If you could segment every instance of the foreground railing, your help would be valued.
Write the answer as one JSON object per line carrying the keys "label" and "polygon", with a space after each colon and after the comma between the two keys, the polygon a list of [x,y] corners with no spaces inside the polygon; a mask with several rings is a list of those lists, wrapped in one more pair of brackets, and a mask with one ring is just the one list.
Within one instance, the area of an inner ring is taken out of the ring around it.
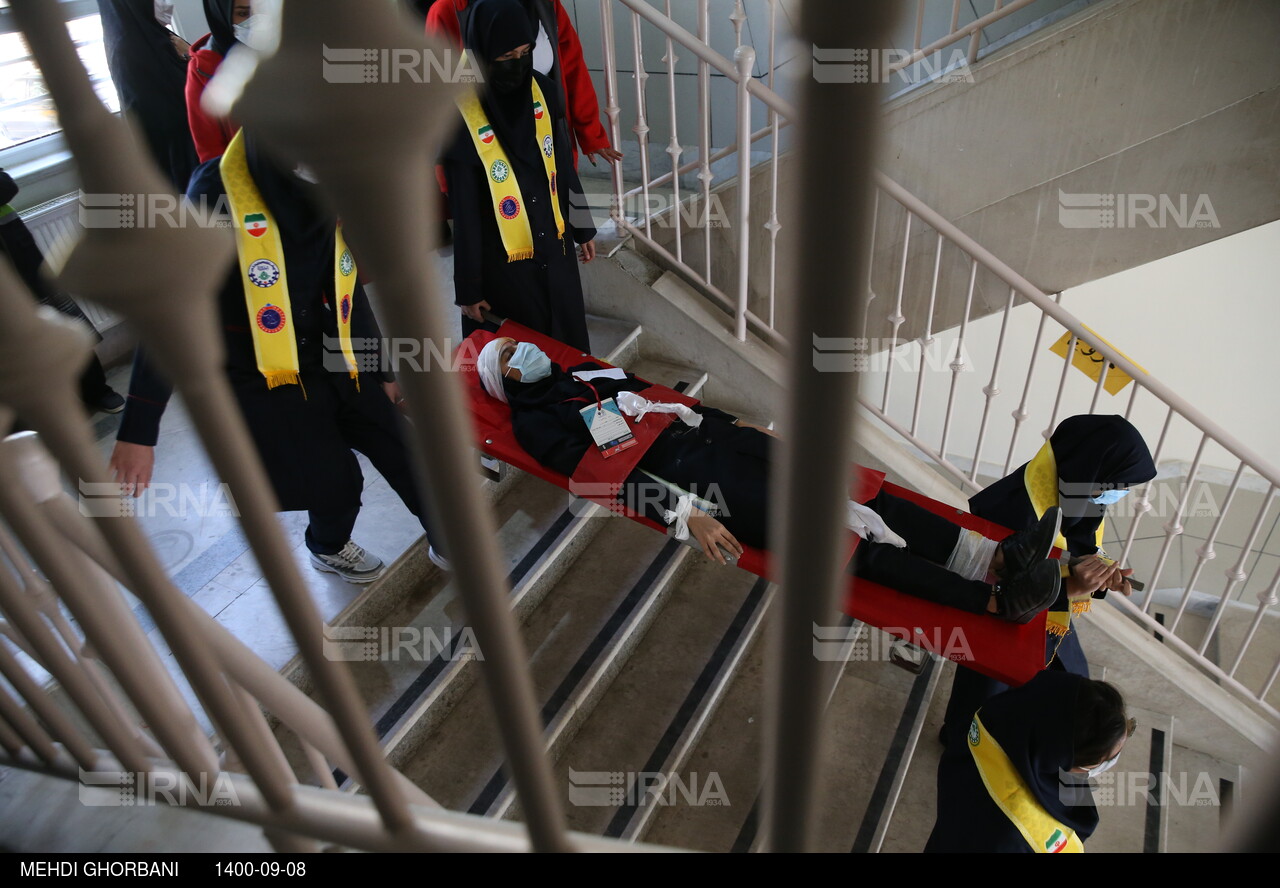
{"label": "foreground railing", "polygon": [[[1090,329],[1061,305],[889,177],[877,173],[864,283],[867,310],[860,337],[843,340],[828,333],[814,340],[812,348],[870,369],[859,401],[878,420],[934,462],[963,489],[973,492],[1029,459],[1062,418],[1078,413],[1121,412],[1142,431],[1156,461],[1195,452],[1180,487],[1161,477],[1137,490],[1114,553],[1139,571],[1148,589],[1137,604],[1120,599],[1119,607],[1220,683],[1280,719],[1267,697],[1274,689],[1280,668],[1254,639],[1280,635],[1276,611],[1280,572],[1258,589],[1259,540],[1272,515],[1280,471]],[[613,172],[612,213],[615,225],[680,274],[729,316],[738,340],[754,335],[781,349],[787,344],[774,323],[778,308],[778,277],[789,276],[777,239],[782,227],[779,176],[789,163],[779,140],[797,111],[774,91],[778,3],[770,0],[765,78],[752,76],[758,53],[742,41],[746,12],[738,1],[730,15],[736,43],[732,59],[710,47],[709,1],[698,2],[696,34],[672,20],[672,6],[636,0],[601,0],[606,109],[616,145],[623,139],[618,68],[627,63],[635,80],[635,134],[640,154],[640,183],[628,188],[620,168]],[[670,171],[650,175],[650,113],[643,23],[658,30],[665,54]],[[982,29],[1029,3],[996,4],[992,12],[961,28],[955,3],[950,32],[921,47],[925,3],[916,6],[915,41],[887,70],[900,71],[964,39],[970,40],[967,61],[974,61]],[[699,128],[696,160],[683,161],[676,87],[678,52],[697,58]],[[717,150],[711,140],[711,71],[735,85],[735,143]],[[1045,350],[1064,337],[1063,355],[1085,351],[1108,368],[1083,389],[1070,360],[1041,371],[1058,375],[1057,382],[1033,384]],[[768,137],[766,208],[752,215],[762,173],[753,178],[752,146]],[[1179,537],[1201,520],[1203,541],[1188,571],[1177,565]],[[1206,567],[1220,549],[1239,552],[1205,604]],[[846,209],[829,197],[792,207],[791,213],[834,220]],[[736,155],[733,188],[713,189],[713,163]],[[615,7],[632,19],[630,55],[615,46]],[[1133,378],[1125,407],[1114,409],[1108,388],[1118,371]],[[1252,521],[1228,521],[1230,509],[1245,499],[1258,499]],[[1163,517],[1158,551],[1152,551],[1147,515]],[[696,169],[700,191],[683,196],[680,177]],[[1251,611],[1245,627],[1232,617],[1229,639],[1222,620],[1244,606]],[[1017,407],[999,396],[1020,377],[1022,381]],[[825,250],[847,243],[827,231],[819,235]],[[825,159],[833,178],[844,157],[834,150]],[[767,125],[753,130],[753,112],[763,105]],[[820,46],[853,47],[827,33]],[[1039,435],[1026,436],[1022,427],[1035,415]],[[715,266],[714,255],[734,255],[732,267]],[[1188,619],[1188,609],[1213,611],[1207,619]],[[979,318],[996,311],[998,333]],[[1002,404],[1010,408],[1011,424],[999,419]],[[814,45],[814,78],[818,77],[819,44]],[[654,199],[658,189],[670,189],[670,200]],[[1252,588],[1257,606],[1241,601]],[[822,284],[829,295],[835,278]]]}
{"label": "foreground railing", "polygon": [[[181,395],[208,455],[230,490],[237,516],[324,707],[308,700],[200,611],[175,585],[131,517],[80,514],[61,491],[59,474],[85,485],[110,483],[74,389],[91,347],[83,330],[37,310],[10,268],[0,262],[0,427],[16,415],[35,431],[0,447],[0,512],[16,539],[0,533],[1,668],[19,696],[0,689],[0,762],[83,780],[87,771],[124,772],[236,801],[204,810],[261,824],[278,850],[315,850],[321,840],[369,850],[584,850],[636,846],[568,834],[544,748],[527,659],[512,616],[491,514],[470,479],[470,424],[455,375],[431,362],[398,376],[417,433],[411,447],[421,491],[437,519],[477,647],[525,824],[508,825],[442,812],[385,762],[346,665],[324,656],[321,619],[281,531],[270,486],[222,371],[214,297],[232,254],[227,231],[188,222],[175,226],[90,228],[65,260],[58,282],[124,316]],[[209,88],[207,100],[316,173],[376,287],[382,329],[444,351],[443,305],[419,235],[431,230],[427,163],[455,122],[455,81],[352,83],[324,76],[325,47],[358,46],[369,52],[436,52],[387,5],[291,0],[284,7],[279,45],[269,56],[232,53]],[[765,820],[773,850],[806,849],[816,809],[819,723],[827,676],[812,652],[812,626],[829,618],[844,582],[844,485],[829,482],[847,472],[852,436],[829,432],[852,424],[858,373],[820,374],[802,352],[791,361],[795,439],[777,470],[780,640],[771,659]],[[39,0],[12,0],[11,6],[58,109],[86,193],[134,196],[169,193],[129,130],[96,99],[55,5]],[[857,298],[832,309],[821,300],[818,281],[863,273],[863,252],[813,252],[795,288],[812,295],[788,302],[780,320],[797,340],[824,330],[852,337],[862,310]],[[850,243],[861,243],[869,226],[871,140],[861,142],[834,183],[818,173],[821,139],[808,138],[805,193],[834,196],[850,207],[839,228]],[[838,137],[851,143],[874,127],[875,93],[864,86],[811,84],[803,92],[810,120],[841,113]],[[880,41],[889,19],[887,7],[851,15],[841,0],[808,0],[803,8],[810,33],[826,27],[848,42]],[[199,702],[194,710],[156,656],[116,584],[141,600]],[[67,720],[16,651],[49,672],[89,732]],[[336,766],[351,774],[367,795],[353,799],[336,791],[329,771]],[[279,718],[299,745],[302,762],[290,761],[266,717]],[[57,613],[64,604],[82,627],[82,637]],[[227,768],[209,731],[242,773]]]}

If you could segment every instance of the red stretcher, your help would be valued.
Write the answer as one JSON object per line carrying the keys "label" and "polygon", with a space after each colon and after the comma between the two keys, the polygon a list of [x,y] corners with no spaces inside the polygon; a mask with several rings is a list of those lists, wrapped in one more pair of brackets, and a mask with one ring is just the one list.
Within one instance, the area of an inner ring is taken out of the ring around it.
{"label": "red stretcher", "polygon": [[[885,586],[850,576],[842,608],[846,615],[876,627],[945,658],[963,661],[969,668],[1008,684],[1020,686],[1045,666],[1046,615],[1042,613],[1026,624],[1015,624],[984,615],[973,614],[922,599]],[[457,365],[464,382],[474,424],[476,446],[483,453],[665,534],[667,527],[626,509],[617,497],[623,483],[654,438],[676,419],[672,414],[647,414],[640,424],[629,424],[640,444],[605,459],[591,447],[571,478],[549,470],[525,453],[513,434],[508,406],[486,395],[474,364],[481,349],[494,338],[505,337],[539,346],[552,362],[565,369],[587,362],[606,368],[613,366],[509,320],[496,332],[476,331],[459,347]],[[882,472],[859,467],[849,495],[857,502],[868,501],[882,489],[940,515],[955,524],[1000,540],[1013,531],[884,480]],[[769,552],[745,546],[736,566],[759,576],[770,579]],[[650,400],[697,405],[698,401],[665,386],[655,385],[638,393]],[[860,539],[849,532],[850,557]]]}

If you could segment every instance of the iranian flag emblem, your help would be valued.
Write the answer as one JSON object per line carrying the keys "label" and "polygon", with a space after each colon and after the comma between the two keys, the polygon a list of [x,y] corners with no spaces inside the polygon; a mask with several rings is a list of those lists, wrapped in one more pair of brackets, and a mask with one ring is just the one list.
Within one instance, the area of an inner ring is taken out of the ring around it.
{"label": "iranian flag emblem", "polygon": [[259,238],[266,234],[269,229],[269,224],[266,215],[261,213],[245,214],[243,222],[245,231],[251,236],[255,238]]}
{"label": "iranian flag emblem", "polygon": [[1067,835],[1060,829],[1055,829],[1045,844],[1045,849],[1046,853],[1059,853],[1067,845],[1068,839]]}
{"label": "iranian flag emblem", "polygon": [[491,126],[487,124],[479,128],[478,134],[482,142],[487,145],[493,142],[495,135]]}
{"label": "iranian flag emblem", "polygon": [[541,102],[535,101],[534,104],[534,115],[535,119],[540,120],[544,117],[544,108]]}

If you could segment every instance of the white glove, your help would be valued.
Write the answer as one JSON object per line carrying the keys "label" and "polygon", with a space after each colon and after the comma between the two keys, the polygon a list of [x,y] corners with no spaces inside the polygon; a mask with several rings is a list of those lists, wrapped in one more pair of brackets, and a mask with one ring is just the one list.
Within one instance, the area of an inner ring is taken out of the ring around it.
{"label": "white glove", "polygon": [[850,500],[847,504],[847,527],[861,538],[871,542],[886,543],[899,548],[904,548],[907,544],[902,538],[892,531],[878,514],[870,508]]}
{"label": "white glove", "polygon": [[702,416],[683,404],[650,401],[633,392],[627,391],[618,394],[615,399],[622,413],[633,418],[637,423],[647,413],[673,413],[686,425],[693,428],[698,428],[702,421]]}
{"label": "white glove", "polygon": [[694,498],[691,493],[685,493],[678,500],[675,510],[664,510],[663,515],[664,522],[669,525],[674,523],[676,527],[675,539],[683,541],[689,538],[688,521],[692,511]]}

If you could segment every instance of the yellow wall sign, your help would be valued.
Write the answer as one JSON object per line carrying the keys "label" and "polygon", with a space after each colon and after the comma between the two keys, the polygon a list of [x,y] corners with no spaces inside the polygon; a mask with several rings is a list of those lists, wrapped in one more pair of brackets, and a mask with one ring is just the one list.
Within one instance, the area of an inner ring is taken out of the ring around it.
{"label": "yellow wall sign", "polygon": [[[1131,376],[1106,360],[1095,348],[1083,339],[1077,339],[1071,364],[1097,383],[1105,365],[1107,372],[1104,388],[1110,394],[1115,395],[1133,381]],[[1068,331],[1049,349],[1053,353],[1065,358],[1072,336],[1072,332]],[[1118,352],[1113,345],[1086,326],[1084,329],[1089,332],[1094,340],[1108,346]],[[1121,352],[1119,353],[1145,373],[1145,369]]]}

